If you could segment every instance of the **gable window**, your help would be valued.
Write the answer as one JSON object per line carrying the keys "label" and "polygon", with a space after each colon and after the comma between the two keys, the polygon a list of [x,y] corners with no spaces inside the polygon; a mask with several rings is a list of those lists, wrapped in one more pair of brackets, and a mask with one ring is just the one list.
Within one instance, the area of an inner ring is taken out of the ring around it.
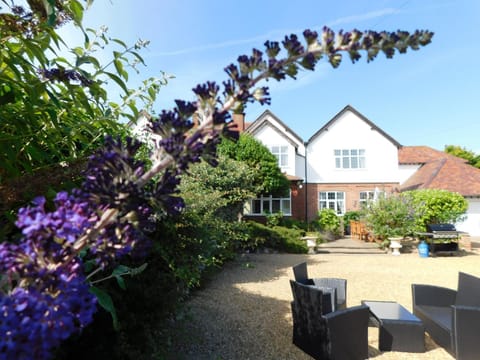
{"label": "gable window", "polygon": [[334,149],[335,165],[335,169],[361,169],[365,168],[365,149]]}
{"label": "gable window", "polygon": [[333,209],[337,215],[341,215],[345,213],[345,193],[343,192],[329,191],[331,192],[319,192],[319,210],[326,209]]}
{"label": "gable window", "polygon": [[277,213],[281,212],[282,214],[287,216],[291,215],[291,201],[290,197],[286,197],[282,198],[280,197],[266,196],[261,196],[258,198],[252,199],[246,203],[244,209],[244,213],[250,215],[261,215]]}
{"label": "gable window", "polygon": [[281,168],[288,167],[288,146],[285,146],[275,145],[270,147],[270,150],[273,155],[277,158],[278,162],[278,166]]}

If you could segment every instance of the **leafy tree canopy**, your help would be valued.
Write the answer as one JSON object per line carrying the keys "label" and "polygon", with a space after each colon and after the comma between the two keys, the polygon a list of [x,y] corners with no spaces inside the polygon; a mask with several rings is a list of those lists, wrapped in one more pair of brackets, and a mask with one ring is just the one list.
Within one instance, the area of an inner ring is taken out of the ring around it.
{"label": "leafy tree canopy", "polygon": [[267,194],[282,195],[288,193],[290,183],[278,166],[278,160],[269,150],[265,145],[248,134],[242,133],[236,142],[224,138],[218,148],[218,152],[231,158],[246,163],[255,170],[255,175],[254,183],[260,186],[260,193]]}
{"label": "leafy tree canopy", "polygon": [[238,215],[241,213],[245,201],[255,196],[259,190],[259,186],[255,184],[255,169],[249,166],[246,162],[232,159],[224,155],[219,157],[219,162],[217,166],[213,167],[205,161],[194,165],[190,169],[189,174],[182,177],[182,182],[180,185],[181,196],[184,198],[187,208],[202,215],[218,216],[221,219],[229,221],[236,220]]}
{"label": "leafy tree canopy", "polygon": [[454,145],[446,145],[444,151],[449,154],[462,158],[468,161],[468,165],[469,164],[475,167],[480,168],[480,155],[475,153],[472,151],[460,146]]}
{"label": "leafy tree canopy", "polygon": [[[81,25],[85,4],[89,5],[92,1],[82,2],[75,0],[53,1],[3,1],[0,11],[0,116],[2,120],[0,124],[0,181],[4,181],[39,169],[68,164],[73,160],[83,158],[91,153],[100,144],[104,135],[123,132],[119,119],[136,120],[139,111],[137,101],[142,101],[146,107],[153,102],[160,85],[166,83],[164,78],[146,80],[141,91],[128,89],[129,70],[144,62],[138,51],[149,43],[140,41],[130,47],[121,40],[108,37],[105,29],[84,29]],[[83,46],[69,47],[55,29],[71,21],[84,38]],[[116,85],[123,94],[120,104],[112,102],[105,89],[107,82]],[[100,49],[112,49],[112,60],[103,65],[94,52]]]}

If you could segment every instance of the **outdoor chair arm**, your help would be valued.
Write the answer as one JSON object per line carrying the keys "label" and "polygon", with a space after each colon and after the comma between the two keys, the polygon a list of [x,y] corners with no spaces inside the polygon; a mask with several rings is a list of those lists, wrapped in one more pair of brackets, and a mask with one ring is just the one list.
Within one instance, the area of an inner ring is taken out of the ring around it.
{"label": "outdoor chair arm", "polygon": [[480,354],[480,343],[479,339],[480,329],[480,307],[464,306],[456,305],[458,306],[453,306],[453,314],[452,339],[454,342],[455,359],[468,360],[478,359],[478,355]]}
{"label": "outdoor chair arm", "polygon": [[414,308],[419,305],[440,306],[449,306],[455,304],[456,297],[457,291],[448,288],[437,286],[432,285],[412,284],[412,304]]}
{"label": "outdoor chair arm", "polygon": [[328,331],[328,335],[331,345],[331,353],[335,355],[335,358],[342,359],[364,359],[368,358],[368,332],[369,310],[368,306],[362,305],[340,310],[330,313],[324,316],[326,321]]}

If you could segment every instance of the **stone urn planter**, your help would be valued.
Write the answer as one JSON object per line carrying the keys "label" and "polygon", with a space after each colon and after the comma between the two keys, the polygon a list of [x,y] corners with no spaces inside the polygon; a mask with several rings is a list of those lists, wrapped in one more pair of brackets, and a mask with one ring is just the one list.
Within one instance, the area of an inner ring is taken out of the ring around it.
{"label": "stone urn planter", "polygon": [[404,238],[400,237],[389,237],[390,243],[389,247],[390,247],[392,251],[392,255],[398,256],[399,254],[400,256],[400,249],[402,248],[401,241]]}

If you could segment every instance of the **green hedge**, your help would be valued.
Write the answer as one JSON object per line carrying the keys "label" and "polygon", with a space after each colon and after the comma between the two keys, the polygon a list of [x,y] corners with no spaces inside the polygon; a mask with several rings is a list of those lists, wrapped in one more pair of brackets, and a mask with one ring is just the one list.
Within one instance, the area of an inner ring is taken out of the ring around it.
{"label": "green hedge", "polygon": [[304,234],[304,230],[288,228],[279,226],[269,227],[259,223],[251,221],[253,222],[248,222],[249,236],[248,241],[244,244],[243,249],[254,250],[265,248],[269,248],[288,253],[307,253],[308,249],[305,241],[300,239]]}

